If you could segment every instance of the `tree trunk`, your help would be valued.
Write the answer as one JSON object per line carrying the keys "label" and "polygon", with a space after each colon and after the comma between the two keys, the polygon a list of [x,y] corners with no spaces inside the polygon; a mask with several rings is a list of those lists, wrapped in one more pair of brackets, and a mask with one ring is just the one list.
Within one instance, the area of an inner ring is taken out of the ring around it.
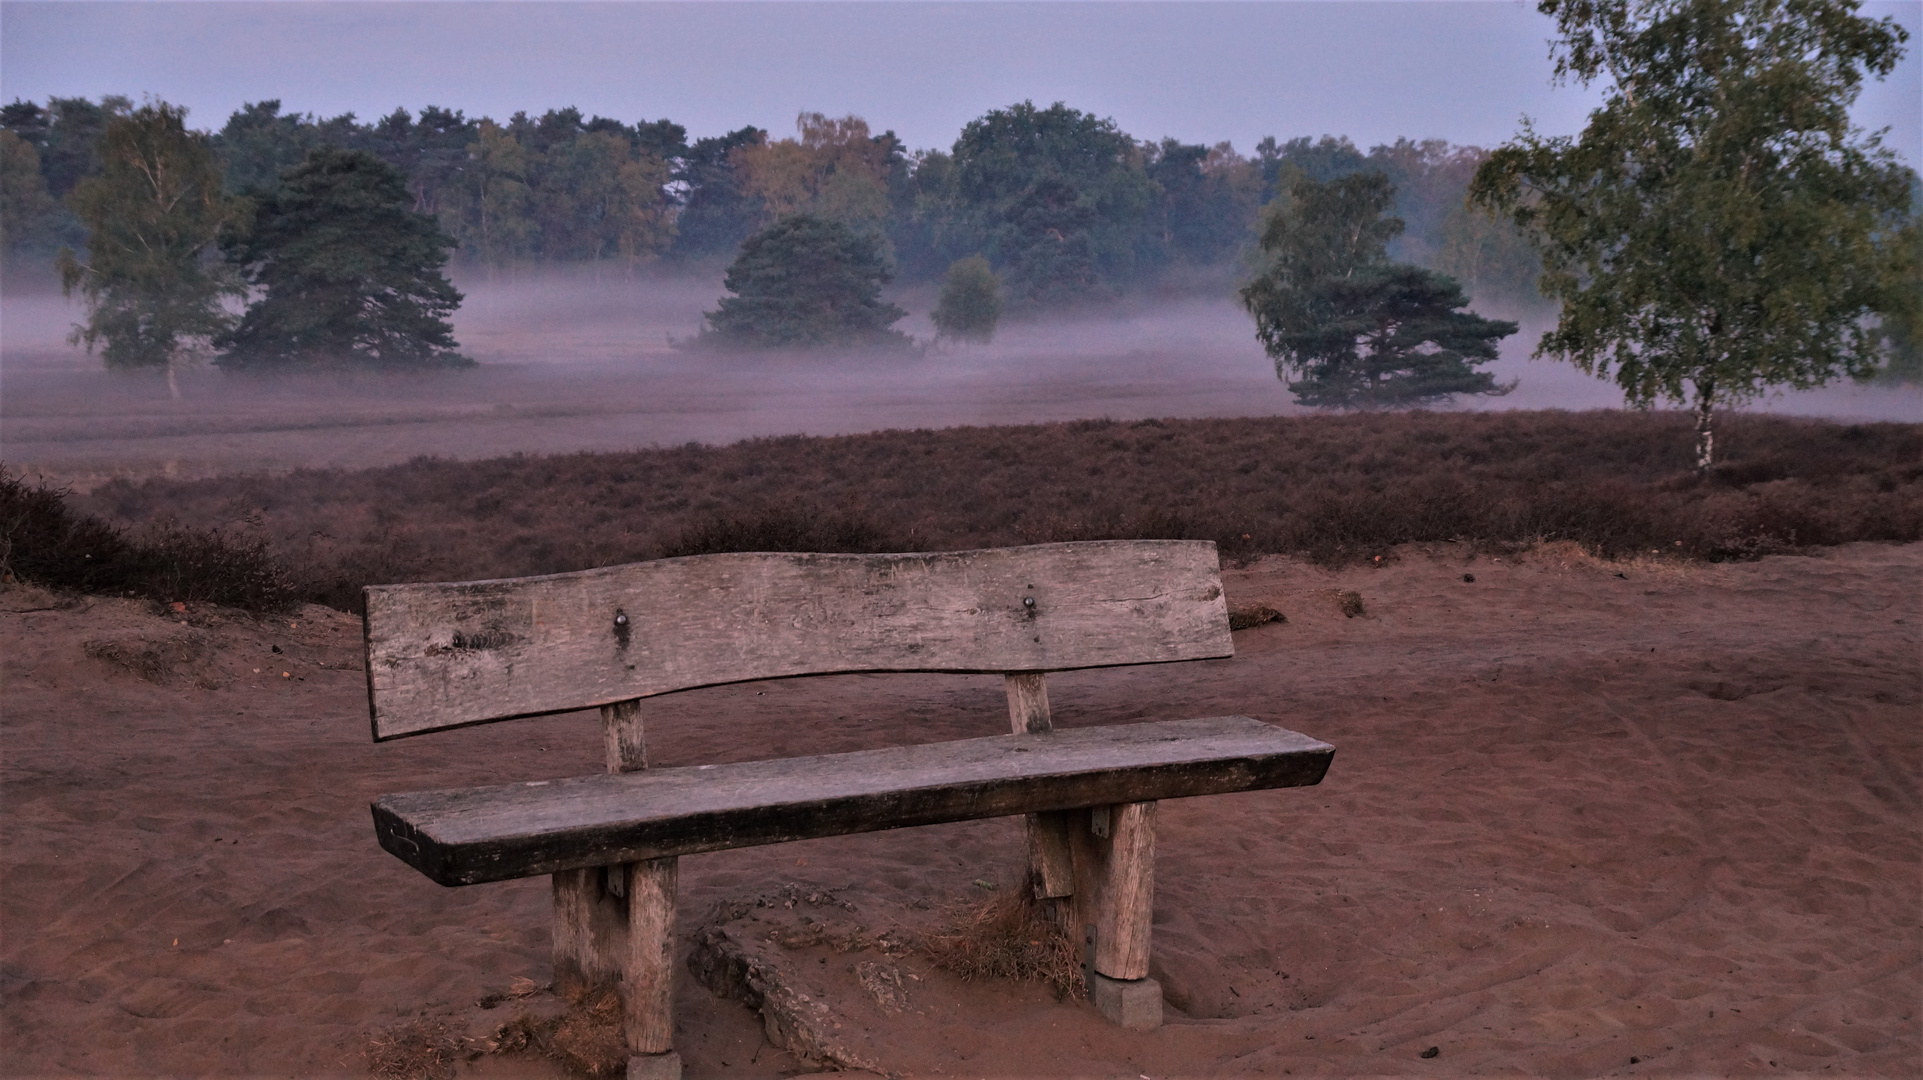
{"label": "tree trunk", "polygon": [[1712,422],[1714,383],[1710,379],[1697,382],[1696,428],[1697,438],[1696,471],[1699,477],[1706,476],[1713,463],[1713,450],[1714,440]]}
{"label": "tree trunk", "polygon": [[166,370],[167,382],[171,397],[174,401],[179,401],[182,397],[177,380],[176,364],[170,356],[167,363]]}

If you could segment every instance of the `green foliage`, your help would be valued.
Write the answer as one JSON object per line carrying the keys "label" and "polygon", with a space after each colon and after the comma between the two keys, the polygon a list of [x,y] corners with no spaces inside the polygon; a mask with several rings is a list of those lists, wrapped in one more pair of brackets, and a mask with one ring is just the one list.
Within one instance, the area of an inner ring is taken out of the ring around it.
{"label": "green foliage", "polygon": [[1211,147],[1165,138],[1159,145],[1149,147],[1145,173],[1160,190],[1151,210],[1148,252],[1155,262],[1199,266],[1229,264],[1251,240],[1262,193],[1261,168],[1236,154],[1228,142]]}
{"label": "green foliage", "polygon": [[213,136],[213,144],[223,163],[227,191],[242,195],[263,193],[277,186],[282,173],[300,164],[313,149],[324,146],[350,147],[365,140],[351,113],[317,123],[311,116],[280,113],[280,100],[270,100],[246,104],[231,114],[224,128]]}
{"label": "green foliage", "polygon": [[1134,272],[1139,237],[1157,188],[1145,173],[1142,149],[1110,120],[1099,119],[1058,102],[1044,110],[1027,102],[990,112],[967,125],[953,147],[951,197],[959,232],[979,240],[974,246],[991,250],[1004,268],[1014,302],[1024,306],[1051,307],[1107,296]]}
{"label": "green foliage", "polygon": [[1469,302],[1455,280],[1416,266],[1389,262],[1386,248],[1404,226],[1400,219],[1386,215],[1395,193],[1382,173],[1366,171],[1321,184],[1301,174],[1270,215],[1260,240],[1267,268],[1242,291],[1243,302],[1257,320],[1257,335],[1276,362],[1278,377],[1302,376],[1287,384],[1300,403],[1314,406],[1364,409],[1428,404],[1459,393],[1498,394],[1508,391],[1475,366],[1497,358],[1496,341],[1518,330],[1515,323],[1488,320],[1460,309]]}
{"label": "green foliage", "polygon": [[38,154],[33,146],[10,130],[0,129],[0,251],[10,257],[29,252],[43,251],[53,246],[60,207],[48,193]]}
{"label": "green foliage", "polygon": [[700,340],[710,344],[751,348],[850,345],[906,346],[911,339],[889,327],[907,314],[900,307],[880,300],[880,287],[892,278],[879,235],[855,232],[840,222],[795,214],[748,238],[724,279],[725,288],[737,295],[721,299],[717,310],[706,316],[710,328]]}
{"label": "green foliage", "polygon": [[458,354],[447,317],[462,299],[442,273],[452,242],[428,215],[415,212],[403,177],[396,169],[366,152],[321,148],[283,176],[280,185],[261,199],[251,232],[228,243],[229,258],[244,269],[249,282],[264,291],[235,328],[218,342],[225,351],[217,362],[227,369],[270,370],[301,366],[347,365],[396,370],[471,366],[472,361]]}
{"label": "green foliage", "polygon": [[73,335],[90,349],[103,342],[102,358],[110,368],[172,370],[177,361],[202,350],[229,322],[221,299],[238,293],[239,285],[225,266],[206,257],[243,209],[223,193],[218,162],[205,135],[185,129],[183,109],[160,101],[109,121],[97,147],[102,171],[77,183],[67,201],[89,231],[86,264],[64,249],[59,262],[64,290],[84,296],[89,314]]}
{"label": "green foliage", "polygon": [[970,256],[951,265],[944,280],[938,303],[931,316],[939,337],[986,343],[992,339],[1001,315],[1000,282],[986,259],[980,256]]}
{"label": "green foliage", "polygon": [[1887,293],[1878,306],[1879,322],[1877,333],[1884,352],[1884,363],[1872,376],[1879,381],[1898,383],[1923,383],[1923,228],[1919,228],[1918,212],[1923,210],[1916,202],[1917,180],[1912,172],[1911,183],[1913,215],[1900,231],[1895,247],[1900,267],[1889,276]]}
{"label": "green foliage", "polygon": [[761,212],[760,199],[746,192],[735,162],[735,150],[765,143],[768,133],[751,125],[722,136],[699,139],[688,147],[674,178],[687,187],[676,223],[677,231],[671,253],[682,258],[708,257],[735,250],[752,232]]}
{"label": "green foliage", "polygon": [[1751,398],[1778,384],[1801,389],[1872,370],[1879,356],[1869,315],[1888,299],[1908,214],[1907,175],[1878,140],[1850,127],[1848,112],[1866,74],[1886,76],[1900,57],[1906,33],[1892,21],[1860,19],[1851,0],[1542,0],[1538,8],[1558,21],[1557,76],[1610,85],[1579,138],[1545,138],[1527,128],[1479,169],[1471,194],[1482,205],[1506,213],[1535,236],[1544,263],[1543,292],[1562,303],[1561,317],[1536,350],[1615,380],[1633,405],[1695,399],[1699,417],[1698,469],[1711,463],[1710,416],[1716,402]]}

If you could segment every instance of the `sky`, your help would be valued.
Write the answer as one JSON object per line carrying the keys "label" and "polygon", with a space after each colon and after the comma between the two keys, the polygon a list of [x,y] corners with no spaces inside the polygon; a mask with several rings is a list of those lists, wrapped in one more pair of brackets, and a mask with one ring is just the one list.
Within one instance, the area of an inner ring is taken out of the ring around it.
{"label": "sky", "polygon": [[[151,95],[189,108],[193,126],[217,129],[241,103],[278,97],[289,112],[372,117],[433,104],[497,118],[567,106],[628,121],[669,118],[700,138],[749,125],[790,134],[798,111],[862,115],[876,130],[893,129],[911,148],[947,148],[970,119],[1021,100],[1068,105],[1112,119],[1136,138],[1233,143],[1246,153],[1262,136],[1347,135],[1364,148],[1402,136],[1492,146],[1514,135],[1524,114],[1545,134],[1575,133],[1597,98],[1591,89],[1551,86],[1550,20],[1515,0],[1234,3],[869,3],[276,2],[0,2],[0,98],[44,100],[49,96]],[[1912,33],[1908,54],[1894,77],[1867,89],[1855,113],[1863,127],[1892,128],[1887,141],[1913,166],[1923,158],[1923,0],[1865,5],[1868,14],[1893,16]]]}

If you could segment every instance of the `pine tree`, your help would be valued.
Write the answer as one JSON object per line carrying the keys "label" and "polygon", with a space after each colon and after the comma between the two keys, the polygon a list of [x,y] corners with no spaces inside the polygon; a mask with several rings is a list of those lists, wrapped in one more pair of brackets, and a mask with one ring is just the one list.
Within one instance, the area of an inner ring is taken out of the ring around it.
{"label": "pine tree", "polygon": [[367,152],[320,148],[282,176],[281,184],[261,198],[251,233],[229,245],[230,256],[262,294],[234,330],[218,342],[225,351],[217,362],[226,369],[265,370],[321,366],[359,366],[390,371],[472,366],[472,361],[459,354],[447,319],[462,299],[442,272],[453,243],[430,216],[416,212],[404,179],[396,169]]}
{"label": "pine tree", "polygon": [[840,222],[795,214],[748,238],[724,279],[725,287],[737,295],[721,299],[717,310],[706,316],[710,329],[700,340],[712,344],[757,348],[837,345],[906,346],[911,339],[890,327],[907,312],[880,299],[881,286],[892,278],[879,235],[855,232]]}
{"label": "pine tree", "polygon": [[1386,214],[1395,191],[1379,172],[1351,174],[1323,184],[1299,174],[1292,183],[1286,200],[1272,210],[1260,240],[1268,265],[1242,293],[1244,304],[1257,319],[1257,334],[1299,404],[1362,409],[1426,405],[1457,394],[1500,395],[1511,389],[1475,367],[1497,358],[1497,341],[1517,331],[1516,323],[1486,319],[1462,309],[1469,301],[1453,278],[1386,258],[1387,245],[1404,227],[1400,219]]}

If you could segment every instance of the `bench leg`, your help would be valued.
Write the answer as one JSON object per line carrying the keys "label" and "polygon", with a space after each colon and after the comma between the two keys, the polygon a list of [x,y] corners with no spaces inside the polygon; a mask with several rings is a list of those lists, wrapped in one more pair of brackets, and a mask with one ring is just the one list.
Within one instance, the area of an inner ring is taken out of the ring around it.
{"label": "bench leg", "polygon": [[628,1069],[628,1080],[680,1080],[680,1057],[672,1051],[673,1017],[672,1013],[673,929],[677,879],[677,858],[666,857],[628,865],[627,891],[628,935],[623,974],[624,1028],[631,1056]]}
{"label": "bench leg", "polygon": [[1072,925],[1081,929],[1089,957],[1088,983],[1092,1002],[1113,1021],[1131,1028],[1144,1029],[1159,1026],[1161,1019],[1160,985],[1147,978],[1153,903],[1154,828],[1157,804],[1151,800],[1071,812],[1069,838],[1073,854],[1075,882]]}
{"label": "bench leg", "polygon": [[551,934],[553,979],[556,994],[566,997],[583,997],[615,986],[622,976],[621,958],[628,944],[628,904],[620,895],[619,882],[609,882],[610,875],[621,876],[621,866],[558,871],[552,875],[554,914]]}

